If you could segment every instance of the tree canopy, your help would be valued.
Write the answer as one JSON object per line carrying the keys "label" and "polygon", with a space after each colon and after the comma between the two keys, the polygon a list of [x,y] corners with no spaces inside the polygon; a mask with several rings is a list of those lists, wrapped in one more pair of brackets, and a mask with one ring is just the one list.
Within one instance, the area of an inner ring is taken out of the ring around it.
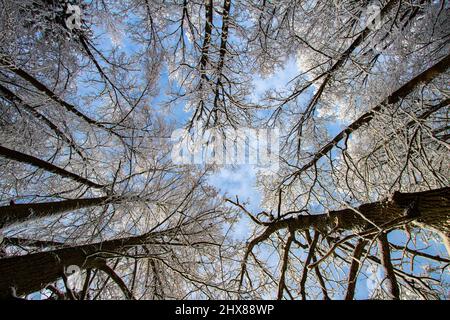
{"label": "tree canopy", "polygon": [[[449,131],[450,6],[448,1],[400,0],[89,0],[3,0],[0,9],[0,298],[100,300],[104,299],[448,299],[450,246]],[[250,186],[250,197],[231,185],[220,172],[238,170],[241,165],[256,175],[252,182],[246,174],[239,178]],[[192,147],[205,156],[189,164],[176,161],[179,154],[190,162]],[[181,140],[189,148],[175,149]],[[264,153],[254,156],[252,146]]]}

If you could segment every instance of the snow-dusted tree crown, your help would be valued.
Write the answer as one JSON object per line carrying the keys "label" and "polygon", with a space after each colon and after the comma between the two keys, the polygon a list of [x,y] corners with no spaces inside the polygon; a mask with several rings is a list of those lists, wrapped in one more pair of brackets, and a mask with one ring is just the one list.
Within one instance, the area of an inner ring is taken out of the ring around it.
{"label": "snow-dusted tree crown", "polygon": [[448,1],[354,0],[3,0],[0,7],[0,298],[82,299],[448,299],[450,252],[449,125],[450,7]]}

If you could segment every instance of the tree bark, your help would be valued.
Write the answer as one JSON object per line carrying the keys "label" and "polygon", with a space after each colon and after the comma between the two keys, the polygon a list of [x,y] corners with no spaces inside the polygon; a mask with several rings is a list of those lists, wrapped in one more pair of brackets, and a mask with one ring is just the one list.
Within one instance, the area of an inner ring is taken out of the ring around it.
{"label": "tree bark", "polygon": [[302,300],[306,300],[306,289],[305,287],[308,274],[308,267],[310,264],[314,255],[315,250],[317,243],[319,239],[319,233],[315,231],[314,237],[310,243],[309,247],[309,251],[303,267],[302,276],[300,280],[300,291],[302,299]]}
{"label": "tree bark", "polygon": [[128,247],[144,244],[149,237],[148,235],[111,240],[99,243],[83,245],[36,253],[27,255],[8,257],[0,259],[0,299],[10,298],[13,287],[18,296],[32,293],[40,290],[44,288],[49,284],[58,280],[64,273],[66,268],[70,266],[77,266],[81,269],[85,269],[94,268],[101,269],[108,257],[111,257],[111,253],[121,251]]}
{"label": "tree bark", "polygon": [[109,197],[105,196],[103,197],[78,199],[41,203],[18,204],[14,204],[7,206],[0,206],[0,229],[10,225],[43,218],[50,217],[70,211],[85,208],[102,205],[119,201],[120,197]]}
{"label": "tree bark", "polygon": [[387,235],[386,233],[382,232],[378,238],[378,246],[380,254],[380,259],[384,268],[385,274],[388,280],[388,290],[390,295],[392,299],[396,300],[400,300],[400,291],[391,260],[390,250]]}
{"label": "tree bark", "polygon": [[[387,229],[413,222],[423,227],[437,231],[439,234],[450,235],[450,187],[443,188],[413,193],[406,193],[396,192],[389,198],[379,201],[360,205],[359,207],[333,211],[324,214],[310,215],[302,215],[295,217],[278,220],[268,224],[264,232],[252,240],[249,244],[244,256],[243,271],[245,271],[245,263],[250,253],[256,245],[266,240],[274,233],[280,230],[285,229],[300,231],[306,230],[311,228],[325,234],[332,230],[352,230],[356,232],[364,232],[377,227],[380,229]],[[240,285],[242,285],[243,277],[243,272],[241,272]]]}
{"label": "tree bark", "polygon": [[355,292],[358,273],[361,262],[360,260],[365,246],[368,242],[365,240],[360,239],[356,245],[353,254],[352,260],[349,271],[347,293],[346,291],[345,300],[353,300]]}
{"label": "tree bark", "polygon": [[292,227],[296,230],[304,230],[312,228],[322,231],[332,228],[336,228],[344,230],[366,230],[374,225],[381,226],[396,219],[405,218],[409,218],[425,227],[429,227],[445,234],[450,234],[450,187],[446,187],[438,189],[411,193],[396,192],[390,197],[380,201],[360,205],[359,207],[333,211],[324,214],[312,215],[301,215],[295,218],[291,218],[275,221],[266,228],[272,233],[279,230]]}

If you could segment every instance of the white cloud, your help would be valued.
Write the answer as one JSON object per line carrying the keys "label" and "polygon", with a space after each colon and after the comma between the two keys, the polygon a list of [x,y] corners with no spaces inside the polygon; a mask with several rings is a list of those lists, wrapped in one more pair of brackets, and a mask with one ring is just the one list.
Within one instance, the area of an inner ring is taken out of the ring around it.
{"label": "white cloud", "polygon": [[269,77],[263,78],[260,76],[255,77],[253,80],[254,89],[253,94],[253,99],[257,100],[259,98],[268,90],[273,89],[278,90],[282,90],[286,89],[289,81],[293,78],[298,75],[299,71],[297,64],[295,59],[290,59],[285,63],[284,68],[276,70],[274,74],[270,75]]}

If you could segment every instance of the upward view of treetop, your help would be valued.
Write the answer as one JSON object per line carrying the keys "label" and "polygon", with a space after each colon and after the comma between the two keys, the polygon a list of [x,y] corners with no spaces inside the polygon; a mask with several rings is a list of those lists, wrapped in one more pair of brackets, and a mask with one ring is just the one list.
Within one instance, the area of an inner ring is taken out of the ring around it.
{"label": "upward view of treetop", "polygon": [[[0,9],[0,298],[96,300],[105,299],[348,299],[450,299],[450,138],[449,115],[450,93],[450,1],[393,0],[1,0]],[[199,162],[185,154],[193,146],[204,155]],[[176,144],[200,136],[201,140],[180,151]],[[237,173],[241,188],[226,178]],[[217,161],[220,155],[240,161]],[[261,156],[263,148],[271,157]]]}

